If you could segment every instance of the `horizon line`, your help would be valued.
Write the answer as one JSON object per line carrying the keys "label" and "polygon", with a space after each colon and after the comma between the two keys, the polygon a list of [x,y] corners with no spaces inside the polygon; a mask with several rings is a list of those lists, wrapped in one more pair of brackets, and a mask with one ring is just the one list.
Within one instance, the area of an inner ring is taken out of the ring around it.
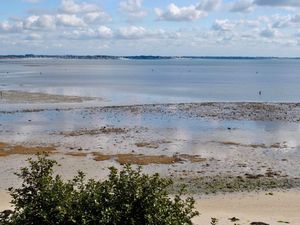
{"label": "horizon line", "polygon": [[26,54],[0,54],[0,58],[11,57],[11,58],[15,57],[26,58],[39,58],[37,57],[52,58],[58,57],[64,58],[62,57],[68,58],[66,57],[72,58],[79,57],[83,58],[87,57],[102,58],[113,58],[118,59],[116,58],[141,59],[156,59],[154,58],[159,59],[189,58],[220,58],[249,59],[300,59],[300,56],[288,57],[290,56],[249,56],[231,55],[227,56],[217,55],[165,55],[140,54],[136,55],[121,55],[99,54],[33,54],[30,53]]}

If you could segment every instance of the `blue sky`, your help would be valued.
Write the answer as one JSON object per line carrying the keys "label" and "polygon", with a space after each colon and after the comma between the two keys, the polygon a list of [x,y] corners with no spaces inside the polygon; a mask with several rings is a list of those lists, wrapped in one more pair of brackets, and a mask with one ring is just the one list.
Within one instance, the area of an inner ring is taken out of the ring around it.
{"label": "blue sky", "polygon": [[209,55],[230,56],[234,55],[245,56],[300,56],[300,0],[166,0],[162,1],[144,0],[11,0],[0,0],[0,54],[24,54],[28,53],[41,54],[98,54],[121,55]]}

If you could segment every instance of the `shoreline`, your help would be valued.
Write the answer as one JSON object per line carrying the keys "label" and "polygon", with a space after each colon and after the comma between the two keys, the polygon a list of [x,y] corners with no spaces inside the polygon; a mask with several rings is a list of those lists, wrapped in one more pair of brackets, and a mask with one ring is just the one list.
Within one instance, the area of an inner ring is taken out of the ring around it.
{"label": "shoreline", "polygon": [[[145,172],[155,171],[171,178],[188,182],[193,181],[195,185],[199,184],[199,175],[208,180],[217,178],[217,185],[223,187],[229,185],[234,189],[240,186],[244,187],[248,184],[256,187],[258,182],[263,181],[265,185],[270,186],[272,180],[278,180],[279,187],[284,186],[285,179],[294,183],[293,178],[300,178],[299,168],[300,162],[298,150],[300,146],[297,129],[299,125],[300,115],[300,103],[215,103],[208,103],[152,104],[121,106],[88,107],[72,109],[34,110],[20,110],[14,113],[0,112],[0,141],[4,147],[0,148],[2,153],[0,169],[4,171],[8,168],[15,171],[18,165],[23,165],[28,155],[39,152],[50,147],[59,163],[69,165],[75,170],[81,169],[96,176],[92,169],[105,170],[107,166],[118,166],[126,162],[138,165],[145,165]],[[14,178],[6,172],[0,172],[0,178],[5,178],[2,185],[6,187],[14,182]],[[62,170],[70,174],[69,168],[62,166]]]}
{"label": "shoreline", "polygon": [[0,114],[28,113],[33,112],[56,111],[60,111],[83,110],[97,112],[123,112],[135,114],[148,113],[161,113],[165,115],[172,115],[181,114],[191,117],[218,120],[240,120],[263,121],[300,122],[300,103],[284,103],[280,102],[276,103],[268,102],[200,102],[196,103],[163,103],[149,104],[117,105],[89,106],[87,107],[79,104],[72,107],[61,107],[48,108],[44,105],[45,108],[42,108],[37,105],[25,105],[23,109],[9,110],[1,110]]}
{"label": "shoreline", "polygon": [[[3,156],[0,160],[0,212],[9,206],[9,196],[4,189],[10,186],[18,187],[19,181],[12,173],[27,165],[25,159],[38,151],[46,149],[53,153],[50,157],[58,161],[62,166],[55,169],[65,179],[71,179],[79,168],[87,173],[88,178],[105,179],[108,173],[107,168],[113,166],[120,168],[123,162],[132,162],[136,165],[144,164],[143,172],[148,173],[157,172],[180,183],[186,183],[190,185],[189,193],[196,195],[196,207],[202,215],[194,220],[196,224],[210,224],[211,216],[220,220],[219,224],[234,224],[228,219],[235,217],[241,219],[236,223],[241,225],[256,221],[276,224],[280,221],[296,224],[300,219],[297,213],[300,208],[300,176],[298,151],[300,144],[297,140],[297,128],[300,123],[300,103],[246,102],[212,102],[144,104],[109,106],[86,105],[86,102],[72,105],[58,102],[41,105],[34,103],[24,104],[25,109],[17,105],[15,111],[8,108],[0,112],[0,152]],[[216,190],[210,186],[200,186],[203,181],[207,183],[214,181],[213,185],[221,190]],[[18,101],[22,101],[22,96],[18,94]],[[59,126],[70,123],[70,127]],[[256,190],[259,184],[264,188]],[[58,100],[64,97],[53,96]],[[295,186],[288,186],[295,181]]]}

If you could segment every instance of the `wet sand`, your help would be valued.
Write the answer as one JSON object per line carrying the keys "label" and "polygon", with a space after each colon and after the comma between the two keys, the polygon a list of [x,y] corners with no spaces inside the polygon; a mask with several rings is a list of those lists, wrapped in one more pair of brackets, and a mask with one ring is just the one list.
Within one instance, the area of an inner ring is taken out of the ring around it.
{"label": "wet sand", "polygon": [[134,114],[149,113],[158,113],[169,116],[179,114],[189,117],[204,118],[211,118],[217,120],[234,120],[275,121],[296,122],[300,122],[300,103],[280,103],[238,102],[205,102],[201,103],[190,103],[168,104],[147,104],[143,105],[121,106],[113,106],[89,109],[91,110],[100,111],[108,111],[112,110],[117,112],[120,111],[127,113],[129,112]]}
{"label": "wet sand", "polygon": [[[205,118],[217,120],[240,120],[263,121],[300,122],[300,103],[277,103],[265,102],[267,103],[259,102],[205,102],[201,103],[194,103],[160,104],[129,105],[111,106],[103,106],[80,108],[87,113],[128,113],[136,115],[151,113],[158,113],[165,116],[173,116],[178,115],[186,117],[201,118]],[[0,113],[17,113],[49,111],[53,110],[58,111],[67,111],[74,110],[74,107],[68,108],[62,107],[64,108],[46,109],[39,108],[37,109],[29,108],[31,109],[7,110],[1,110]],[[79,102],[84,100],[85,98],[70,96],[70,100],[77,99]],[[61,97],[60,101],[68,100],[68,96],[59,96]],[[26,91],[24,96],[29,95]],[[50,100],[53,95],[49,95]],[[20,92],[20,98],[23,93]]]}
{"label": "wet sand", "polygon": [[32,92],[34,93],[28,92],[7,90],[3,90],[1,91],[0,92],[0,103],[12,103],[16,104],[19,103],[81,103],[85,101],[91,101],[96,99],[97,98],[86,97],[72,96],[58,95],[42,93]]}
{"label": "wet sand", "polygon": [[[78,97],[55,96],[37,93],[5,92],[5,104],[26,103],[27,99],[31,99],[28,104],[13,110],[4,107],[0,109],[0,189],[0,209],[7,208],[8,199],[3,190],[20,184],[14,174],[21,166],[26,166],[26,159],[33,154],[46,151],[62,165],[55,170],[66,179],[70,179],[79,170],[85,171],[90,178],[105,179],[108,172],[107,167],[114,166],[120,169],[125,162],[143,166],[143,172],[148,173],[159,172],[162,176],[171,178],[178,184],[188,184],[188,193],[203,197],[206,193],[210,195],[196,201],[202,216],[196,220],[198,224],[209,224],[211,217],[219,218],[222,224],[234,224],[227,218],[234,217],[241,219],[237,224],[247,224],[257,220],[273,224],[281,220],[295,224],[298,219],[296,211],[300,209],[299,202],[300,172],[300,144],[299,139],[300,103],[212,103],[155,104],[123,106],[101,106],[84,107],[81,102],[92,100]],[[73,108],[67,106],[52,108],[53,103],[68,103],[76,103]],[[38,102],[49,103],[48,107],[33,107]],[[227,193],[224,195],[211,196],[211,193]],[[260,194],[254,193],[255,190],[265,190]],[[274,195],[265,195],[266,192],[274,192]],[[232,194],[240,191],[246,191],[242,194]]]}
{"label": "wet sand", "polygon": [[[292,103],[187,103],[185,104],[166,104],[72,108],[68,109],[54,109],[7,111],[0,112],[0,142],[9,146],[1,149],[2,159],[8,162],[7,167],[0,165],[1,170],[16,171],[19,165],[31,154],[50,149],[56,153],[59,163],[63,164],[66,158],[77,163],[73,170],[82,169],[88,173],[93,172],[95,165],[100,171],[108,169],[104,166],[118,166],[127,162],[139,165],[146,165],[145,172],[159,172],[164,176],[171,177],[176,180],[183,180],[189,183],[198,185],[200,176],[208,180],[215,179],[220,180],[218,184],[222,187],[227,183],[234,184],[232,190],[236,190],[236,186],[256,185],[262,179],[269,186],[270,180],[280,180],[279,188],[286,179],[292,183],[291,187],[297,186],[300,175],[300,166],[298,130],[299,124],[298,120],[300,108],[300,104]],[[13,176],[3,172],[0,177],[7,176],[9,181],[0,186],[5,187],[12,185]],[[82,166],[82,162],[92,162],[90,166]],[[18,163],[13,163],[17,159]]]}

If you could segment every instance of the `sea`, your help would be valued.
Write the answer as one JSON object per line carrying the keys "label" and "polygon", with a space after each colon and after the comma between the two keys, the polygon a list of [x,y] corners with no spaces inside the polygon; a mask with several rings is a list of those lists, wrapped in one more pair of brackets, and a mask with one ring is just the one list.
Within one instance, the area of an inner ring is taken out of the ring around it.
{"label": "sea", "polygon": [[293,59],[175,59],[139,60],[103,60],[81,59],[33,59],[0,59],[0,90],[14,90],[54,94],[97,97],[105,99],[105,104],[112,105],[119,105],[165,103],[208,102],[228,102],[300,102],[300,60]]}
{"label": "sea", "polygon": [[[57,105],[49,103],[0,104],[0,142],[16,143],[30,145],[55,145],[67,150],[70,146],[92,151],[96,150],[109,154],[116,152],[129,153],[134,149],[143,154],[162,154],[171,155],[179,153],[197,155],[207,158],[216,158],[228,162],[236,160],[252,164],[257,161],[269,165],[276,165],[276,170],[295,176],[299,176],[300,142],[300,122],[245,120],[220,120],[212,118],[200,118],[178,113],[167,115],[159,112],[129,113],[110,106],[106,111],[94,106],[101,106],[167,103],[220,102],[300,102],[300,60],[292,59],[171,59],[141,60],[104,60],[62,59],[53,58],[51,59],[18,59],[0,60],[0,90],[12,90],[100,98],[96,105],[87,105],[79,103],[71,111],[68,104]],[[59,134],[75,131],[97,130],[103,127],[113,127],[134,130],[138,129],[138,133],[131,133],[124,136],[84,135],[77,137],[67,137]],[[139,141],[150,141],[158,144],[162,139],[170,142],[166,148],[162,146],[158,149],[136,149],[135,143]],[[263,145],[268,147],[254,149],[250,145]],[[273,145],[285,146],[279,149],[269,147]],[[233,170],[229,162],[224,169]],[[238,143],[235,145],[222,145],[222,143]],[[22,110],[40,108],[41,110]]]}

